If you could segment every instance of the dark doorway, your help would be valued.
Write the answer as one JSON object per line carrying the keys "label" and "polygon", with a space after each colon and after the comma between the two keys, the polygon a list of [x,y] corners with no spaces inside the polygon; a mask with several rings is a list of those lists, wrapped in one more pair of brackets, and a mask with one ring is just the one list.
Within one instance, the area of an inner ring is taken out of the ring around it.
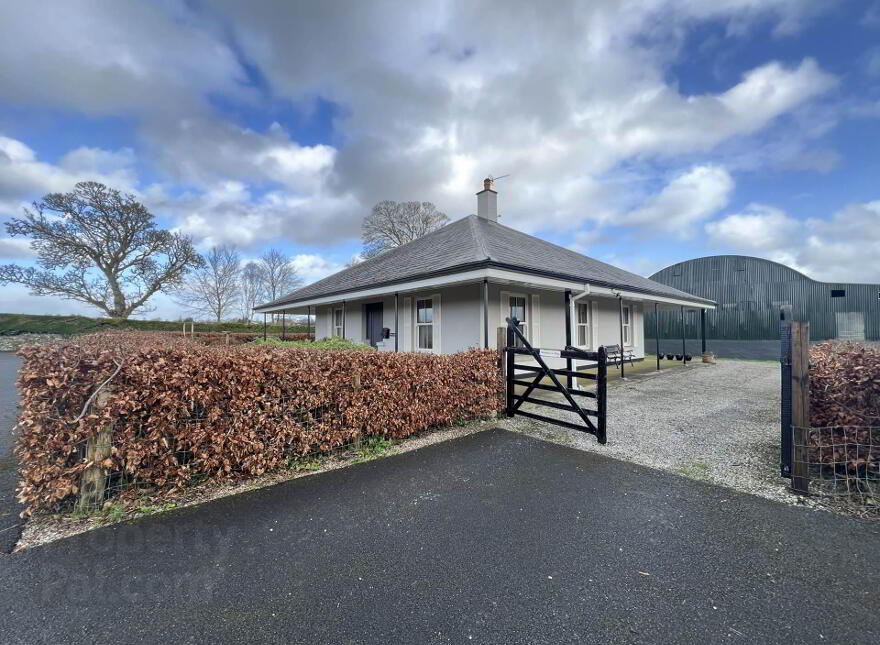
{"label": "dark doorway", "polygon": [[381,341],[383,336],[382,332],[383,328],[383,302],[371,303],[365,305],[366,336],[369,343],[374,347]]}

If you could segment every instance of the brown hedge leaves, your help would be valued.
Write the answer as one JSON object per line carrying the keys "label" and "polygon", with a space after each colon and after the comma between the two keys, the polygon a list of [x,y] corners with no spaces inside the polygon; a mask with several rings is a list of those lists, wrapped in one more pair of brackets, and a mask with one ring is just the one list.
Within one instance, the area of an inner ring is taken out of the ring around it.
{"label": "brown hedge leaves", "polygon": [[878,435],[876,428],[880,426],[880,349],[853,342],[828,342],[812,346],[810,353],[810,426],[821,429],[811,433],[812,443],[811,460],[834,466],[850,474],[874,476],[880,475],[880,447],[873,438]]}
{"label": "brown hedge leaves", "polygon": [[[168,334],[127,332],[88,336],[64,346],[32,346],[23,348],[19,385],[22,395],[17,454],[21,460],[22,478],[18,496],[30,512],[56,509],[78,491],[86,441],[109,423],[113,425],[111,457],[104,463],[111,485],[133,486],[168,496],[195,478],[223,480],[260,475],[286,464],[290,457],[331,450],[360,437],[377,436],[401,438],[434,426],[486,415],[501,408],[501,384],[496,352],[476,350],[449,356],[316,350],[263,346],[205,346]],[[122,367],[107,387],[111,390],[105,407],[89,411],[75,423],[89,397],[122,363]]]}

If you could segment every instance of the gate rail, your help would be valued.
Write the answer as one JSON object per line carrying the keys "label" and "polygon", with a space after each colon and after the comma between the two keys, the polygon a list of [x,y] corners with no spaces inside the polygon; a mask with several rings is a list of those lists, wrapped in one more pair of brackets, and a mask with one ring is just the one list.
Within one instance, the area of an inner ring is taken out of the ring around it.
{"label": "gate rail", "polygon": [[[595,435],[599,444],[606,444],[607,390],[607,354],[603,346],[595,353],[568,346],[561,350],[534,349],[519,329],[519,321],[515,318],[507,318],[507,344],[505,348],[506,374],[506,413],[508,417],[519,415]],[[594,361],[597,365],[597,374],[583,373],[567,369],[551,369],[543,359],[544,356],[558,358]],[[522,410],[523,402],[575,413],[582,420],[580,424]],[[568,384],[578,377],[597,381],[596,392],[585,391],[564,386],[557,376],[566,376]],[[561,393],[568,404],[531,397],[535,389]],[[525,355],[534,359],[538,365],[528,365],[514,362],[517,355]],[[584,408],[575,397],[596,400],[596,409]],[[528,372],[535,375],[532,379],[518,377],[517,372]],[[516,394],[516,385],[526,387],[522,393]],[[552,385],[541,383],[546,378],[550,378]]]}

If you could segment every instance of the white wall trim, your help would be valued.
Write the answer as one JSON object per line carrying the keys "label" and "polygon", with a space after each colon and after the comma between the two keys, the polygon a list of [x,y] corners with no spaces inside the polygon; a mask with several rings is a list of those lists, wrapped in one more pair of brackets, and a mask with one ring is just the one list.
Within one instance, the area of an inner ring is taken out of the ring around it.
{"label": "white wall trim", "polygon": [[[441,297],[439,293],[432,294],[417,294],[413,296],[412,331],[412,341],[413,351],[438,354],[442,354],[442,328]],[[417,319],[418,311],[417,304],[419,299],[432,299],[432,350],[420,349],[418,346],[418,328]]]}
{"label": "white wall trim", "polygon": [[537,288],[564,291],[586,292],[607,297],[615,297],[619,294],[626,299],[635,301],[654,302],[697,308],[715,309],[714,305],[667,297],[595,286],[585,283],[544,277],[528,273],[494,268],[487,268],[460,272],[401,283],[363,289],[345,293],[319,297],[294,303],[255,308],[256,313],[266,313],[301,310],[309,306],[316,306],[334,303],[343,298],[348,301],[399,293],[421,291],[488,279],[493,282],[500,283],[508,282],[521,288]]}
{"label": "white wall trim", "polygon": [[531,336],[530,343],[535,347],[541,348],[541,317],[540,294],[532,294],[531,299],[532,310],[531,315],[532,319]]}
{"label": "white wall trim", "polygon": [[599,303],[595,300],[590,300],[591,312],[591,349],[595,351],[599,346],[599,332],[598,328],[599,312]]}

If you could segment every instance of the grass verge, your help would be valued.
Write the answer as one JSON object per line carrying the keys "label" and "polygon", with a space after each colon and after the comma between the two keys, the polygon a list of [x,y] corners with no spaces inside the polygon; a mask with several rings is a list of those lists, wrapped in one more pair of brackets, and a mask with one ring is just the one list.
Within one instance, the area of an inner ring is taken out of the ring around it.
{"label": "grass verge", "polygon": [[[140,320],[121,320],[106,318],[96,318],[81,316],[13,314],[0,312],[0,334],[21,333],[38,333],[68,335],[78,335],[113,330],[164,331],[180,332],[184,321]],[[215,323],[207,322],[194,322],[196,332],[223,332],[262,333],[263,328],[261,324],[254,324],[230,322]],[[307,327],[300,325],[287,325],[286,329],[287,333],[303,333],[307,331]],[[268,325],[268,333],[277,334],[282,331],[281,325]]]}

